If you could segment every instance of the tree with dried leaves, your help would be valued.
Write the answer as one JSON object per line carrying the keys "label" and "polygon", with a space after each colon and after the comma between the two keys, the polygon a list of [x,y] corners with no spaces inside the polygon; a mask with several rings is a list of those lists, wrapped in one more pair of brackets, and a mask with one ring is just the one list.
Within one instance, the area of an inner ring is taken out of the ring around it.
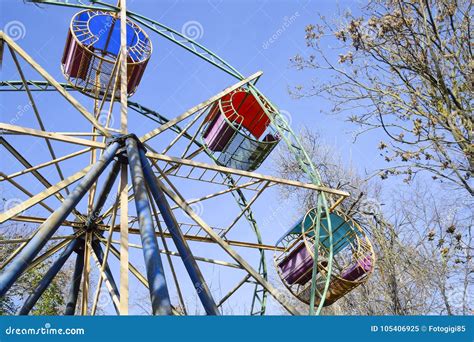
{"label": "tree with dried leaves", "polygon": [[472,175],[474,168],[473,115],[474,68],[472,27],[473,5],[472,0],[374,0],[361,10],[361,15],[355,16],[348,11],[333,23],[321,15],[319,22],[306,26],[306,40],[309,51],[308,56],[298,55],[291,59],[295,67],[301,70],[313,70],[316,80],[311,84],[295,86],[292,92],[295,97],[321,96],[328,99],[334,104],[332,112],[345,114],[348,120],[360,126],[357,135],[377,129],[383,130],[387,138],[380,142],[378,146],[389,166],[377,172],[383,180],[391,175],[403,175],[408,183],[421,171],[429,172],[432,178],[466,191],[474,197]]}

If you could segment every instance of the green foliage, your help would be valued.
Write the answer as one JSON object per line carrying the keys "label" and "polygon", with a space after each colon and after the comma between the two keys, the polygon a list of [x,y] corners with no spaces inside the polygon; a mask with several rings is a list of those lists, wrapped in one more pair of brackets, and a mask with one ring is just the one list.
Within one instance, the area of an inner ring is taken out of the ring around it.
{"label": "green foliage", "polygon": [[[54,259],[49,259],[39,266],[23,274],[3,298],[0,299],[0,315],[13,315],[17,313],[21,306],[28,297],[47,271]],[[68,289],[68,276],[69,272],[66,265],[66,270],[61,270],[40,298],[33,309],[29,314],[36,315],[59,315],[63,314],[65,302],[64,301],[64,291]],[[18,246],[11,244],[4,244],[0,250],[0,260],[6,260]],[[0,240],[6,240],[5,236],[0,235]],[[9,238],[17,238],[20,236],[9,236]]]}
{"label": "green foliage", "polygon": [[[62,291],[62,287],[66,284],[63,284],[61,275],[58,274],[40,298],[31,312],[32,315],[59,315],[63,313],[64,297]],[[50,265],[49,263],[42,267],[31,270],[27,275],[28,279],[34,287],[39,283]]]}

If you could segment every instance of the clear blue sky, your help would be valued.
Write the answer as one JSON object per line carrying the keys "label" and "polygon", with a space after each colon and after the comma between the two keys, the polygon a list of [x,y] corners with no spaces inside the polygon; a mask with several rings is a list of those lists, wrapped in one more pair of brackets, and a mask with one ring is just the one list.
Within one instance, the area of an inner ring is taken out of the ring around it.
{"label": "clear blue sky", "polygon": [[[149,1],[127,0],[129,9],[145,15],[179,31],[190,22],[197,22],[198,32],[197,41],[218,54],[246,76],[260,70],[265,73],[259,82],[259,88],[281,109],[289,113],[293,128],[297,130],[304,125],[321,133],[326,143],[335,145],[347,162],[352,162],[360,170],[373,170],[383,164],[375,146],[381,137],[366,135],[354,145],[351,133],[354,127],[335,117],[325,115],[320,112],[329,109],[328,102],[318,99],[293,100],[288,93],[289,86],[308,82],[317,75],[298,72],[290,67],[289,59],[296,54],[307,55],[304,34],[305,25],[316,22],[318,12],[332,18],[341,10],[350,8],[354,13],[361,4],[359,1],[231,1],[225,0]],[[138,91],[131,99],[155,110],[170,118],[174,117],[233,83],[233,78],[152,32],[148,32],[153,44],[154,51]],[[28,4],[12,0],[2,0],[1,5],[1,28],[14,21],[20,22],[22,31],[17,42],[37,61],[60,82],[64,80],[60,70],[60,61],[70,20],[77,9]],[[265,243],[273,244],[286,227],[291,224],[300,213],[291,202],[279,203],[276,191],[271,190],[264,201],[257,202],[255,209],[263,223],[261,229]],[[55,94],[35,95],[49,131],[77,131],[90,129],[86,121]],[[38,127],[24,93],[1,93],[0,104],[3,121],[29,127]],[[11,137],[10,141],[35,163],[49,159],[44,144],[32,144],[33,140]],[[213,280],[212,288],[229,289],[242,277],[241,273],[221,272],[218,267],[204,270]],[[218,203],[203,207],[203,216],[212,216],[224,220],[235,205]],[[154,128],[154,122],[130,113],[130,129],[139,135]],[[9,54],[5,50],[2,80],[19,80]],[[229,260],[224,254],[208,246],[196,246],[196,254]],[[248,286],[229,303],[240,308],[250,305],[244,298],[252,288]],[[72,174],[87,164],[87,159],[79,159],[73,163],[66,163],[66,175]],[[22,169],[12,160],[5,158],[2,162],[2,171],[8,173]],[[248,229],[237,232],[232,238],[253,239]],[[41,191],[41,186],[31,178],[31,183],[25,183],[33,193]],[[3,197],[23,196],[2,185]],[[60,156],[69,152],[64,144],[54,144]],[[24,67],[28,79],[41,79],[30,68]],[[75,93],[73,94],[92,110],[90,99]],[[268,41],[284,26],[284,31],[272,42]],[[267,163],[258,171],[265,172],[272,168]],[[49,173],[54,184],[58,179],[53,170]],[[239,250],[252,261],[256,256]],[[141,262],[142,256],[138,252],[131,255]],[[277,313],[279,309],[270,304],[270,312]],[[267,253],[270,268],[272,268],[271,253]],[[40,215],[41,209],[30,213]],[[181,268],[182,278],[188,278]],[[283,26],[292,17],[291,24]],[[216,298],[221,296],[217,289]],[[47,203],[57,203],[51,199]],[[277,208],[277,214],[271,214]]]}

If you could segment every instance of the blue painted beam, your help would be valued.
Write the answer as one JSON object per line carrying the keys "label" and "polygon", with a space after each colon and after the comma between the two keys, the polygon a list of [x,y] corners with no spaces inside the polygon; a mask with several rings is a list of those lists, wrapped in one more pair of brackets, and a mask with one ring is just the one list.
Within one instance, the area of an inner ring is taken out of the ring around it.
{"label": "blue painted beam", "polygon": [[71,285],[69,290],[67,302],[66,301],[65,315],[74,315],[77,303],[78,295],[79,294],[84,264],[84,250],[80,248],[77,252],[74,270],[73,275],[71,281]]}
{"label": "blue painted beam", "polygon": [[[105,264],[104,273],[106,274],[107,278],[109,281],[112,288],[112,290],[110,294],[115,310],[118,315],[120,315],[120,311],[113,299],[114,294],[119,300],[120,298],[120,294],[112,273],[109,267],[108,263]],[[98,241],[97,242],[96,240],[92,242],[92,246],[93,250],[99,261],[100,265],[102,265],[104,260],[104,254],[102,249]]]}
{"label": "blue painted beam", "polygon": [[13,259],[9,265],[0,275],[0,297],[5,295],[12,285],[17,280],[39,252],[45,245],[53,235],[97,179],[110,162],[111,162],[120,146],[119,142],[112,142],[106,149],[101,157],[86,174],[80,182],[75,188],[67,197],[56,211],[50,215],[46,221],[41,225],[37,233],[31,239],[19,254]]}
{"label": "blue painted beam", "polygon": [[63,266],[74,250],[78,244],[78,239],[73,239],[67,246],[62,253],[53,263],[41,280],[25,302],[17,315],[27,315],[37,302],[41,296],[48,287],[54,278]]}
{"label": "blue painted beam", "polygon": [[139,149],[140,158],[143,168],[143,172],[150,191],[166,224],[186,269],[191,279],[207,315],[219,315],[219,311],[215,302],[200,270],[188,244],[184,237],[182,232],[161,188],[160,187],[161,183],[155,176],[143,149]]}
{"label": "blue painted beam", "polygon": [[114,160],[109,174],[108,174],[105,182],[100,192],[97,197],[97,200],[88,217],[86,223],[86,227],[90,227],[99,217],[100,213],[111,190],[114,184],[119,172],[121,164],[118,160]]}
{"label": "blue painted beam", "polygon": [[139,221],[140,235],[141,237],[148,281],[152,307],[152,311],[154,315],[171,315],[171,305],[165,277],[163,266],[155,233],[149,200],[143,174],[143,171],[139,155],[137,142],[134,137],[126,138],[127,152],[135,198],[136,209]]}

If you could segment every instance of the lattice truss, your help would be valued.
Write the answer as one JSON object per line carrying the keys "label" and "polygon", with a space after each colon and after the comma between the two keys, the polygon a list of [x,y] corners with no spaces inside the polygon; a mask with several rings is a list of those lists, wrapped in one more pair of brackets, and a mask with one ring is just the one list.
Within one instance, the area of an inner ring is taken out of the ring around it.
{"label": "lattice truss", "polygon": [[[329,205],[326,210],[333,211],[349,194],[343,191],[324,187],[311,179],[306,183],[220,165],[203,142],[203,130],[210,112],[219,100],[241,88],[258,94],[255,85],[262,72],[243,79],[172,119],[133,101],[126,101],[130,114],[129,122],[140,122],[134,133],[121,135],[119,106],[104,99],[117,97],[116,82],[110,82],[102,99],[91,99],[93,111],[77,100],[71,85],[58,82],[15,42],[2,33],[0,37],[3,63],[12,63],[17,70],[18,79],[0,81],[0,91],[26,95],[28,114],[12,116],[3,114],[8,122],[1,121],[2,163],[0,181],[5,197],[15,198],[0,215],[0,223],[6,228],[22,222],[29,231],[28,237],[13,237],[0,241],[2,245],[14,245],[14,251],[0,266],[2,271],[20,255],[26,255],[20,273],[27,271],[50,259],[63,264],[73,252],[77,253],[75,268],[83,294],[78,310],[82,314],[96,314],[101,291],[109,292],[113,307],[118,314],[128,314],[129,288],[136,284],[150,289],[153,313],[167,313],[166,302],[153,296],[164,291],[151,283],[157,280],[148,273],[148,265],[142,255],[144,230],[141,214],[133,203],[139,203],[144,198],[150,199],[160,192],[179,231],[170,231],[166,208],[158,208],[152,200],[148,200],[153,230],[164,266],[170,301],[169,309],[172,314],[186,314],[190,311],[186,299],[190,290],[208,294],[214,301],[215,308],[201,299],[206,313],[212,313],[216,309],[222,312],[223,304],[235,298],[234,305],[240,301],[233,294],[239,291],[252,297],[250,314],[264,314],[268,293],[289,312],[296,315],[296,310],[268,280],[265,251],[283,252],[284,248],[263,242],[253,208],[275,194],[274,188],[281,186],[309,189],[327,197]],[[176,234],[181,235],[192,257],[200,267],[204,281],[198,284],[184,284],[190,280],[179,259],[185,257],[177,249]],[[156,182],[155,193],[151,185],[139,184],[140,174],[134,174],[133,154],[149,165]],[[89,186],[71,211],[61,216],[57,209],[64,207],[87,180]],[[30,250],[55,218],[60,226],[52,232],[46,244],[37,244],[35,251]],[[271,117],[283,139],[301,150],[285,133],[291,131],[284,122]],[[230,288],[216,290],[216,269],[236,285]],[[72,131],[67,118],[72,115],[83,120]],[[35,292],[22,309],[26,313],[36,301]],[[77,284],[71,287],[69,301],[77,301]],[[57,110],[51,106],[50,97],[63,103]],[[96,271],[99,282],[91,284],[91,276]],[[90,176],[100,165],[104,166],[95,178]],[[310,163],[304,160],[302,167],[309,167]],[[65,170],[78,170],[71,174]],[[119,78],[117,71],[112,77]]]}

